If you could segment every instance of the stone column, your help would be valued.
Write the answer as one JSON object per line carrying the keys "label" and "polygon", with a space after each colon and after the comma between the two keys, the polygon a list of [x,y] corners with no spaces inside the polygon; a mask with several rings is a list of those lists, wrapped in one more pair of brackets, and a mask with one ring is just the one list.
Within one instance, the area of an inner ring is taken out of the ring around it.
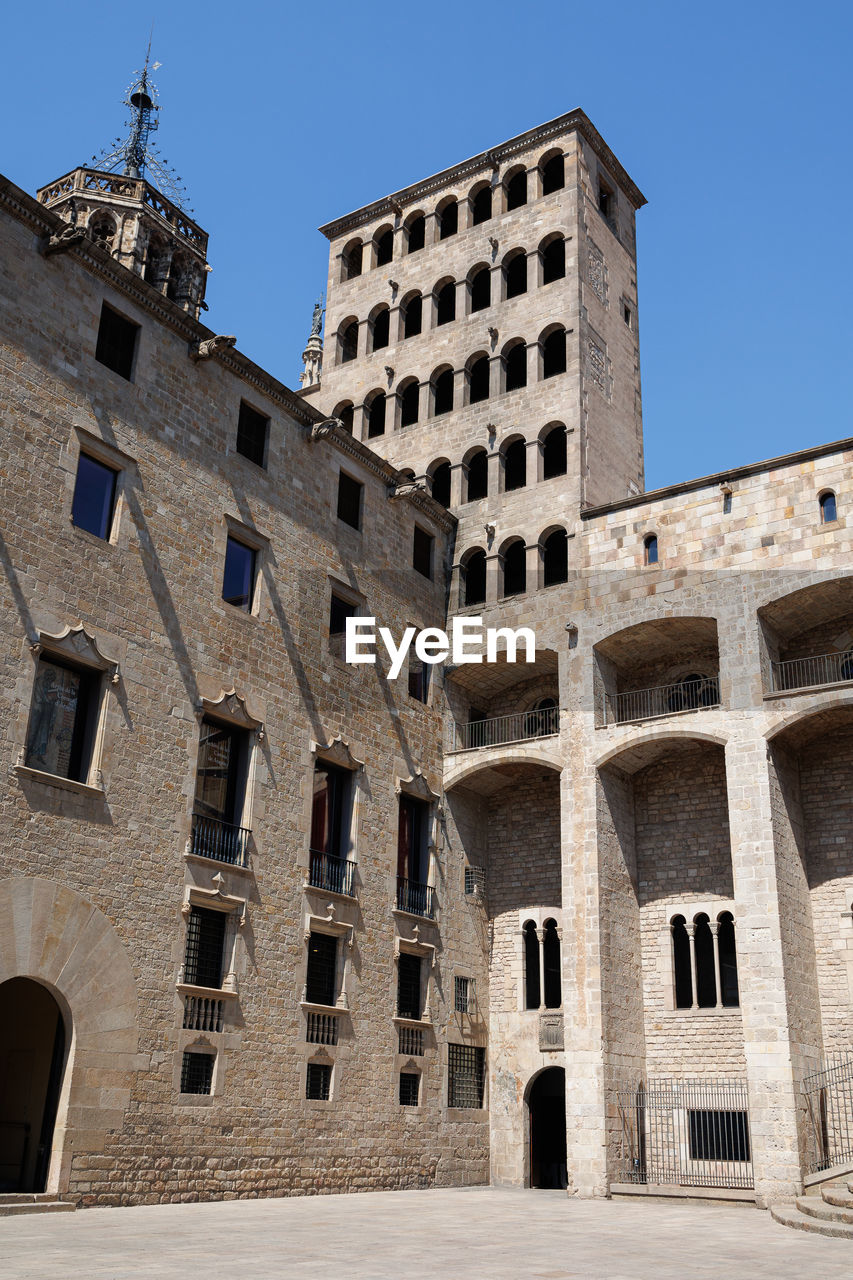
{"label": "stone column", "polygon": [[539,947],[539,971],[540,1001],[539,1006],[540,1010],[545,1009],[545,979],[544,946],[545,932],[544,927],[540,927],[536,930]]}
{"label": "stone column", "polygon": [[461,463],[451,463],[450,506],[453,510],[462,505],[463,499],[463,480],[466,469],[465,464]]}
{"label": "stone column", "polygon": [[494,497],[500,493],[501,489],[500,481],[501,477],[501,455],[498,450],[493,448],[491,452],[489,452],[487,460],[488,494],[490,498]]}
{"label": "stone column", "polygon": [[499,590],[501,571],[501,558],[495,549],[486,553],[486,604],[495,604],[499,597]]}
{"label": "stone column", "polygon": [[501,387],[503,371],[502,358],[496,353],[489,358],[489,396],[490,400],[494,400],[501,396]]}
{"label": "stone column", "polygon": [[540,579],[541,552],[539,542],[526,545],[525,552],[526,586],[526,591],[531,592],[539,589]]}
{"label": "stone column", "polygon": [[695,946],[695,923],[691,922],[686,922],[685,927],[689,941],[689,948],[691,979],[692,1003],[692,1009],[698,1008],[698,979]]}
{"label": "stone column", "polygon": [[527,386],[531,387],[535,385],[539,378],[539,345],[537,341],[531,340],[527,347]]}
{"label": "stone column", "polygon": [[528,486],[540,483],[543,479],[543,451],[541,443],[538,438],[526,441],[526,482]]}
{"label": "stone column", "polygon": [[718,936],[719,928],[719,921],[709,921],[709,927],[712,935],[714,960],[715,988],[716,994],[715,1007],[720,1009],[722,1002],[721,979],[719,949],[719,940]]}

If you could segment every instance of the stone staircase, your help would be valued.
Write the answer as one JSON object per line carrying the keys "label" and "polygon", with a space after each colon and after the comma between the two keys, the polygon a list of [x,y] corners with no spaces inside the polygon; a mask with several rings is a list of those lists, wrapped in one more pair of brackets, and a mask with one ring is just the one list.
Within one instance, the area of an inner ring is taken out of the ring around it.
{"label": "stone staircase", "polygon": [[838,1179],[813,1187],[810,1193],[798,1197],[794,1205],[788,1204],[770,1205],[771,1216],[779,1223],[797,1229],[834,1237],[848,1238],[853,1241],[853,1180]]}
{"label": "stone staircase", "polygon": [[0,1195],[0,1217],[74,1211],[76,1207],[73,1203],[57,1200],[51,1193],[8,1193]]}

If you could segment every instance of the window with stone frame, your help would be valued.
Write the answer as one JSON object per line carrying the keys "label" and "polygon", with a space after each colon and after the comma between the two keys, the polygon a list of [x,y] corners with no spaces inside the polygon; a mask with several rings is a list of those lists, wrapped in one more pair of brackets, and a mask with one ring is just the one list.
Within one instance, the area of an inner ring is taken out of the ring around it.
{"label": "window with stone frame", "polygon": [[349,859],[353,788],[352,772],[317,757],[314,764],[311,823],[309,883],[314,887],[353,896],[355,891],[353,881],[354,863]]}
{"label": "window with stone frame", "polygon": [[197,1051],[184,1051],[182,1058],[180,1093],[185,1094],[210,1095],[212,1091],[213,1077],[215,1061],[215,1054]]}
{"label": "window with stone frame", "polygon": [[713,921],[707,911],[699,911],[690,918],[687,912],[673,914],[670,921],[673,991],[674,1007],[681,1010],[739,1007],[739,992],[734,917],[731,911],[720,911]]}
{"label": "window with stone frame", "polygon": [[423,965],[421,956],[401,950],[398,957],[397,1010],[397,1017],[413,1020],[421,1020],[423,1013]]}
{"label": "window with stone frame", "polygon": [[103,680],[102,672],[73,663],[58,655],[43,653],[39,656],[34,681],[24,760],[26,767],[67,779],[84,782],[88,779],[92,762]]}
{"label": "window with stone frame", "polygon": [[338,939],[336,935],[311,930],[309,934],[306,975],[305,1002],[333,1008],[336,1004],[338,993]]}
{"label": "window with stone frame", "polygon": [[108,540],[112,531],[119,471],[81,451],[78,462],[72,506],[72,521],[75,526],[86,531],[103,540]]}
{"label": "window with stone frame", "polygon": [[248,731],[205,715],[201,721],[193,809],[193,853],[223,861],[243,864],[245,837],[248,833],[248,824],[244,819],[250,759],[250,739]]}
{"label": "window with stone frame", "polygon": [[230,534],[226,538],[226,550],[223,574],[222,597],[225,602],[245,612],[252,612],[255,599],[258,551]]}
{"label": "window with stone frame", "polygon": [[126,380],[132,380],[136,352],[140,326],[122,315],[105,302],[102,305],[95,355],[96,360]]}
{"label": "window with stone frame", "polygon": [[306,1099],[328,1101],[331,1096],[332,1064],[311,1061],[307,1064],[306,1077]]}
{"label": "window with stone frame", "polygon": [[342,470],[338,479],[337,518],[356,530],[361,530],[364,485]]}
{"label": "window with stone frame", "polygon": [[453,1108],[468,1109],[481,1109],[484,1103],[485,1083],[485,1049],[469,1045],[448,1043],[448,1106]]}
{"label": "window with stone frame", "polygon": [[239,408],[236,443],[236,451],[263,469],[266,467],[266,460],[269,426],[270,419],[242,400]]}
{"label": "window with stone frame", "polygon": [[420,1074],[416,1072],[401,1072],[399,1078],[399,1103],[403,1106],[417,1107],[419,1103]]}
{"label": "window with stone frame", "polygon": [[183,972],[183,982],[189,985],[209,988],[218,990],[222,988],[227,917],[227,912],[191,905],[187,919],[186,945]]}

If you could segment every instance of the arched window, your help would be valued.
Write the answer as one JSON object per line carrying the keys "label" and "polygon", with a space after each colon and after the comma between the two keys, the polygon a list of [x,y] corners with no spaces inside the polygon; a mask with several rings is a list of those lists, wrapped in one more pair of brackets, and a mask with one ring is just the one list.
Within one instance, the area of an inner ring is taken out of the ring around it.
{"label": "arched window", "polygon": [[720,994],[721,1004],[726,1007],[737,1007],[739,1003],[739,987],[738,983],[734,920],[731,912],[723,912],[718,917],[718,943],[721,990]]}
{"label": "arched window", "polygon": [[695,954],[697,1002],[699,1008],[715,1007],[717,1003],[713,939],[708,916],[703,912],[694,917],[694,948]]}
{"label": "arched window", "polygon": [[469,276],[469,283],[472,313],[480,311],[490,306],[491,272],[488,266],[481,266],[473,269]]}
{"label": "arched window", "polygon": [[452,369],[448,367],[434,371],[431,379],[432,391],[433,415],[438,416],[451,412],[453,408],[454,394],[454,374]]}
{"label": "arched window", "polygon": [[392,261],[393,255],[393,227],[386,226],[378,229],[374,237],[374,246],[376,267],[386,265]]}
{"label": "arched window", "polygon": [[523,539],[515,539],[507,544],[503,551],[503,596],[507,597],[524,593],[526,589],[526,549]]}
{"label": "arched window", "polygon": [[425,218],[423,214],[417,213],[410,218],[406,224],[407,235],[406,242],[406,250],[408,254],[422,250],[425,244]]}
{"label": "arched window", "polygon": [[382,305],[374,311],[370,320],[371,346],[372,351],[377,351],[385,348],[389,345],[390,329],[390,311],[387,305]]}
{"label": "arched window", "polygon": [[540,162],[540,170],[543,196],[549,194],[564,187],[565,183],[564,156],[560,153],[553,153],[542,158]]}
{"label": "arched window", "polygon": [[526,443],[523,439],[516,439],[503,448],[504,491],[510,491],[526,487],[526,456],[527,452]]}
{"label": "arched window", "polygon": [[402,428],[418,423],[420,386],[416,378],[412,378],[403,382],[399,387],[400,405],[400,424]]}
{"label": "arched window", "polygon": [[566,331],[562,328],[556,328],[545,334],[540,338],[542,357],[542,377],[547,378],[564,373],[566,369]]}
{"label": "arched window", "polygon": [[541,243],[539,250],[542,274],[542,284],[544,285],[565,277],[565,240],[561,235],[557,234],[549,237]]}
{"label": "arched window", "polygon": [[150,237],[146,249],[143,278],[157,288],[162,289],[168,277],[170,258],[169,246],[164,237],[155,234]]}
{"label": "arched window", "polygon": [[464,573],[464,602],[465,606],[483,603],[486,597],[486,552],[481,549],[475,549],[467,555],[463,565]]}
{"label": "arched window", "polygon": [[477,225],[490,219],[492,215],[492,192],[489,183],[482,183],[473,189],[470,195],[471,225]]}
{"label": "arched window", "polygon": [[408,338],[422,334],[422,296],[416,292],[403,301],[401,308],[403,315],[403,337]]}
{"label": "arched window", "polygon": [[690,947],[684,915],[675,915],[671,921],[671,925],[675,1003],[675,1008],[691,1008],[693,1004]]}
{"label": "arched window", "polygon": [[467,486],[466,501],[470,502],[482,499],[488,496],[488,457],[485,449],[477,449],[467,458]]}
{"label": "arched window", "polygon": [[644,537],[644,561],[646,565],[653,565],[658,563],[658,540],[656,535],[651,534]]}
{"label": "arched window", "polygon": [[540,982],[540,966],[539,943],[536,926],[533,920],[528,920],[523,927],[524,966],[525,988],[525,1009],[539,1009],[541,1003]]}
{"label": "arched window", "polygon": [[546,538],[542,546],[543,576],[543,586],[547,586],[568,582],[568,543],[566,531],[562,529],[556,529]]}
{"label": "arched window", "polygon": [[512,170],[504,179],[505,207],[507,212],[527,204],[527,174],[524,168],[519,167]]}
{"label": "arched window", "polygon": [[358,333],[359,327],[357,319],[351,318],[343,321],[339,328],[338,335],[339,363],[343,364],[356,359],[358,344]]}
{"label": "arched window", "polygon": [[835,492],[827,491],[821,495],[819,500],[821,521],[823,523],[829,523],[837,520],[837,505]]}
{"label": "arched window", "polygon": [[545,435],[543,443],[543,479],[547,480],[553,477],[566,474],[567,468],[567,435],[565,425],[556,423]]}
{"label": "arched window", "polygon": [[431,480],[431,494],[434,499],[447,509],[450,505],[451,489],[451,467],[449,461],[444,460],[433,464],[427,469]]}
{"label": "arched window", "polygon": [[342,426],[351,434],[353,430],[353,424],[354,408],[351,401],[345,401],[338,405],[333,412],[332,417],[336,418],[340,421]]}
{"label": "arched window", "polygon": [[489,379],[490,373],[488,356],[484,355],[473,357],[468,366],[469,403],[472,404],[487,400],[489,396]]}
{"label": "arched window", "polygon": [[507,300],[527,293],[527,258],[523,249],[513,251],[505,257],[503,266],[505,283],[505,292]]}
{"label": "arched window", "polygon": [[367,432],[368,438],[374,438],[385,434],[386,414],[386,396],[384,392],[376,391],[370,398],[368,404],[368,427]]}
{"label": "arched window", "polygon": [[506,345],[503,354],[505,378],[505,391],[509,392],[527,386],[527,352],[525,343],[519,338]]}
{"label": "arched window", "polygon": [[349,242],[345,247],[342,254],[342,280],[347,281],[358,277],[362,274],[363,252],[363,245],[361,239],[356,239]]}
{"label": "arched window", "polygon": [[541,698],[535,702],[533,707],[524,714],[524,729],[525,737],[533,738],[551,734],[559,731],[559,712],[557,699],[549,696]]}
{"label": "arched window", "polygon": [[560,941],[556,923],[552,918],[544,922],[543,953],[544,985],[544,1004],[546,1008],[560,1008],[562,1003],[561,988],[560,955]]}
{"label": "arched window", "polygon": [[436,325],[440,326],[456,319],[456,286],[455,281],[451,280],[436,287],[435,291],[436,313]]}
{"label": "arched window", "polygon": [[443,240],[456,234],[458,230],[458,203],[452,196],[438,206],[438,217],[439,239]]}
{"label": "arched window", "polygon": [[88,225],[88,232],[91,238],[109,252],[113,249],[117,229],[114,219],[107,212],[101,211],[94,213]]}

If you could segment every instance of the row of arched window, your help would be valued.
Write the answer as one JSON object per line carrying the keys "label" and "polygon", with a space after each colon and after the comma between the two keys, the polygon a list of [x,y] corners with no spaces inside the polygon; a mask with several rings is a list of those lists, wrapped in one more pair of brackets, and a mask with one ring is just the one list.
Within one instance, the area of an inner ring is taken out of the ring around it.
{"label": "row of arched window", "polygon": [[[445,275],[436,282],[431,292],[425,295],[419,290],[411,290],[400,300],[398,332],[394,342],[420,335],[424,328],[424,301],[431,312],[430,329],[455,321],[458,311],[469,315],[488,308],[497,300],[492,277],[497,274],[502,301],[527,293],[529,283],[528,252],[518,246],[505,254],[499,266],[494,268],[484,261],[478,261],[461,281]],[[537,285],[545,285],[565,277],[566,243],[562,233],[552,232],[540,242],[534,260],[537,264]],[[360,354],[368,354],[387,348],[391,342],[391,307],[383,302],[372,309],[367,319],[367,351]],[[348,316],[338,326],[336,354],[337,363],[342,364],[356,359],[359,354],[359,322],[356,316]]]}
{"label": "row of arched window", "polygon": [[[563,423],[549,423],[542,430],[536,440],[528,442],[522,435],[512,435],[502,443],[498,452],[502,491],[509,492],[526,487],[528,483],[528,449],[535,448],[541,458],[540,479],[547,480],[565,474],[567,469],[567,430]],[[466,503],[483,499],[489,496],[488,451],[482,447],[475,447],[466,453],[462,462],[462,483],[460,501]],[[452,464],[447,458],[441,457],[433,460],[427,468],[426,479],[432,496],[445,507],[451,506],[451,478]]]}
{"label": "row of arched window", "polygon": [[[420,208],[408,214],[401,226],[402,256],[421,251],[426,247],[427,216],[435,217],[435,241],[448,239],[466,227],[472,227],[489,221],[496,212],[508,212],[527,204],[531,195],[528,170],[521,164],[509,168],[500,182],[480,179],[462,200],[454,195],[444,196],[430,216]],[[391,222],[380,226],[368,242],[356,237],[347,242],[341,254],[341,281],[347,281],[359,277],[365,269],[387,265],[395,256],[395,229]],[[565,166],[563,153],[556,150],[545,153],[532,173],[534,180],[533,199],[561,189],[565,186]]]}
{"label": "row of arched window", "polygon": [[705,912],[699,912],[688,922],[682,914],[673,916],[670,923],[672,938],[675,1007],[680,1009],[695,1008],[734,1007],[739,1006],[739,997],[734,919],[730,911],[722,911],[713,922]]}
{"label": "row of arched window", "polygon": [[[568,535],[565,528],[550,526],[539,537],[537,543],[539,572],[537,583],[531,585],[546,587],[568,582]],[[500,595],[505,598],[528,591],[527,545],[521,536],[506,538],[498,552],[498,564],[501,577]],[[461,574],[460,603],[465,606],[477,605],[485,602],[487,593],[487,551],[481,547],[472,547],[465,552],[460,561]]]}

